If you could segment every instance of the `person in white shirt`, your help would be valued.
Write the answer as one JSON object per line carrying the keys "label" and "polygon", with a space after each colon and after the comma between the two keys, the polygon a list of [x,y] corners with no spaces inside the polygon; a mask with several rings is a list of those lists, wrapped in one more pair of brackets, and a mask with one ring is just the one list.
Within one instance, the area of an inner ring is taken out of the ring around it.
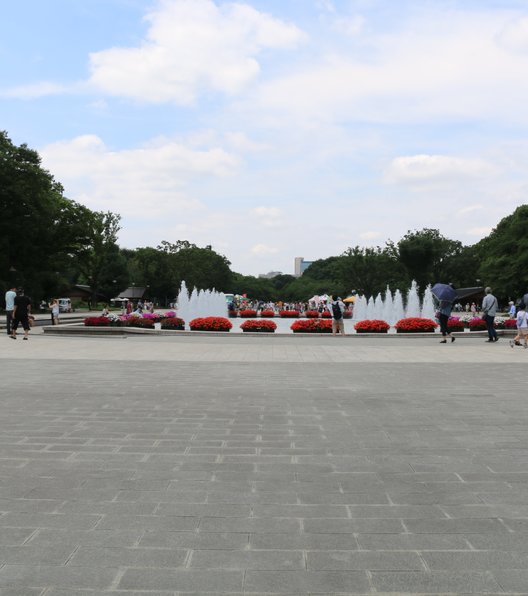
{"label": "person in white shirt", "polygon": [[525,303],[521,303],[518,310],[516,324],[518,332],[515,338],[509,342],[512,349],[516,345],[521,345],[521,340],[523,340],[524,348],[528,348],[528,314],[525,309],[526,309]]}
{"label": "person in white shirt", "polygon": [[6,311],[6,324],[7,334],[11,336],[11,331],[13,316],[14,304],[14,300],[17,294],[16,291],[16,286],[11,288],[7,291],[5,295]]}

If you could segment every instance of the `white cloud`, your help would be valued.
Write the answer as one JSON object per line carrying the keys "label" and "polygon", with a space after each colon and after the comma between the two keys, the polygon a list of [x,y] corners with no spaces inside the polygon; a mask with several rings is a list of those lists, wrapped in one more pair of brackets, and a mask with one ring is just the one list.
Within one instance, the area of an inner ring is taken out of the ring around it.
{"label": "white cloud", "polygon": [[373,240],[381,237],[382,236],[381,232],[375,231],[366,231],[361,233],[360,232],[359,237],[363,240]]}
{"label": "white cloud", "polygon": [[498,42],[504,47],[510,50],[522,52],[528,52],[528,16],[523,16],[507,23],[497,37]]}
{"label": "white cloud", "polygon": [[489,11],[423,11],[388,32],[376,32],[362,36],[362,43],[347,51],[335,45],[329,50],[321,52],[319,60],[311,60],[274,80],[263,82],[250,100],[256,111],[284,112],[295,121],[312,120],[331,121],[417,122],[435,119],[478,119],[495,117],[503,121],[528,122],[528,113],[525,108],[528,98],[528,53],[510,53],[497,43],[497,34],[511,18],[511,12]]}
{"label": "white cloud", "polygon": [[261,206],[253,209],[252,212],[258,219],[261,224],[267,227],[277,227],[282,225],[282,212],[279,208],[273,207],[269,207]]}
{"label": "white cloud", "polygon": [[440,182],[444,183],[465,178],[472,178],[490,174],[493,170],[492,166],[483,160],[477,159],[460,158],[441,155],[424,155],[406,156],[395,158],[391,163],[386,173],[386,179],[391,182],[409,184],[418,184]]}
{"label": "white cloud", "polygon": [[354,16],[348,16],[338,17],[334,20],[333,25],[336,30],[344,35],[353,37],[359,35],[363,31],[365,24],[365,18],[360,15],[356,15]]}
{"label": "white cloud", "polygon": [[106,93],[154,103],[173,102],[180,104],[191,104],[200,92],[211,90],[228,94],[236,94],[257,77],[261,69],[256,57],[263,49],[283,49],[292,48],[299,44],[304,36],[300,29],[259,11],[246,4],[223,4],[218,6],[211,0],[160,0],[158,7],[146,17],[150,25],[146,40],[137,48],[113,48],[90,54],[91,83]]}
{"label": "white cloud", "polygon": [[251,254],[258,256],[266,256],[276,254],[279,252],[279,249],[276,247],[264,244],[257,244],[251,247]]}
{"label": "white cloud", "polygon": [[490,234],[492,230],[492,227],[485,226],[481,227],[477,227],[467,230],[467,235],[472,236],[480,238],[484,237]]}
{"label": "white cloud", "polygon": [[191,149],[180,143],[166,139],[157,139],[137,148],[118,151],[112,151],[97,135],[85,135],[66,141],[60,141],[47,146],[40,151],[44,166],[52,171],[65,187],[67,196],[81,202],[94,209],[117,211],[125,216],[140,215],[146,218],[178,214],[181,224],[185,210],[202,208],[201,202],[189,194],[188,186],[193,179],[210,176],[221,177],[229,175],[238,167],[237,157],[220,148],[201,150]]}
{"label": "white cloud", "polygon": [[11,98],[15,98],[25,100],[31,100],[46,96],[59,94],[63,93],[69,89],[67,86],[46,81],[42,81],[37,83],[19,86],[0,91],[0,97]]}
{"label": "white cloud", "polygon": [[476,212],[484,209],[484,205],[480,204],[476,204],[474,205],[470,205],[466,207],[459,209],[456,213],[457,216],[462,216]]}

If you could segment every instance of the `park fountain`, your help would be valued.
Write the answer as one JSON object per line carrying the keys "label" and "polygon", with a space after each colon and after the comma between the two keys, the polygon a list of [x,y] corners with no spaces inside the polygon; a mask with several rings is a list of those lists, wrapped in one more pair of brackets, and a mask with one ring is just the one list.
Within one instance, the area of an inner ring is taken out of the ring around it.
{"label": "park fountain", "polygon": [[385,321],[392,326],[398,321],[406,317],[419,317],[433,319],[435,318],[435,310],[432,291],[430,284],[425,290],[422,303],[421,302],[416,281],[413,281],[410,288],[407,293],[405,305],[402,294],[398,289],[393,295],[388,285],[383,298],[381,292],[375,297],[357,296],[354,306],[353,320],[357,322],[368,319],[380,319]]}
{"label": "park fountain", "polygon": [[189,322],[195,318],[212,316],[223,317],[228,317],[227,303],[225,294],[212,290],[198,290],[194,288],[189,297],[188,288],[183,280],[177,299],[177,316],[183,319],[186,324],[186,328],[189,328]]}
{"label": "park fountain", "polygon": [[423,318],[434,319],[436,310],[433,299],[433,295],[431,289],[431,285],[428,285],[425,291],[422,306],[421,317]]}
{"label": "park fountain", "polygon": [[417,281],[413,280],[410,288],[407,295],[406,313],[405,317],[420,317],[421,313],[420,306],[420,298],[419,300]]}

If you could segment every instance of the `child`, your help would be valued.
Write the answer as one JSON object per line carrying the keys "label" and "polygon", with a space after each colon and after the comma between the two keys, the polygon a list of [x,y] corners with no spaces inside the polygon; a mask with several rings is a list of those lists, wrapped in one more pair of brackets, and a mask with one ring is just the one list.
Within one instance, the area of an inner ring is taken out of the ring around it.
{"label": "child", "polygon": [[520,303],[518,308],[516,324],[518,332],[514,340],[509,341],[512,348],[516,345],[521,345],[520,341],[523,339],[524,343],[524,348],[528,348],[528,315],[525,309],[526,307],[524,303]]}

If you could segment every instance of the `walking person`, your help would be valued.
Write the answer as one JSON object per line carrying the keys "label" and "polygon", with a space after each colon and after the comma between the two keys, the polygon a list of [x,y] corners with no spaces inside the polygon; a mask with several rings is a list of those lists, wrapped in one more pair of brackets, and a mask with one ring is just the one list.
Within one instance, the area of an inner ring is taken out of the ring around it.
{"label": "walking person", "polygon": [[344,325],[344,321],[343,317],[345,309],[345,305],[340,298],[333,294],[332,300],[328,308],[332,316],[332,333],[334,336],[339,332],[343,336],[345,336]]}
{"label": "walking person", "polygon": [[515,338],[509,342],[512,349],[516,345],[521,345],[521,338],[524,343],[524,348],[528,348],[528,315],[526,311],[526,305],[520,302],[517,314],[516,324],[518,332]]}
{"label": "walking person", "polygon": [[438,318],[440,326],[440,331],[443,338],[439,343],[447,343],[447,337],[451,338],[450,339],[451,343],[455,341],[455,337],[451,333],[449,330],[448,325],[452,310],[453,306],[453,303],[446,300],[439,300],[438,303]]}
{"label": "walking person", "polygon": [[489,336],[487,342],[498,342],[498,337],[494,325],[494,321],[498,308],[498,303],[497,298],[493,295],[490,287],[486,287],[485,290],[486,295],[483,300],[482,305],[483,319],[486,323],[487,331]]}
{"label": "walking person", "polygon": [[18,288],[17,295],[14,300],[13,321],[11,338],[17,340],[17,329],[19,324],[22,324],[24,331],[24,340],[28,340],[29,330],[30,328],[29,317],[31,313],[31,301],[29,297],[25,296],[23,288]]}
{"label": "walking person", "polygon": [[437,310],[436,315],[440,325],[440,331],[442,335],[442,339],[439,343],[447,343],[447,337],[449,336],[451,343],[455,341],[455,338],[449,330],[449,318],[450,318],[454,303],[457,297],[456,289],[452,283],[447,284],[441,283],[437,283],[432,287],[433,300]]}
{"label": "walking person", "polygon": [[7,291],[5,295],[6,311],[6,326],[7,334],[11,336],[11,331],[13,316],[14,305],[14,301],[16,297],[16,287],[12,287]]}

